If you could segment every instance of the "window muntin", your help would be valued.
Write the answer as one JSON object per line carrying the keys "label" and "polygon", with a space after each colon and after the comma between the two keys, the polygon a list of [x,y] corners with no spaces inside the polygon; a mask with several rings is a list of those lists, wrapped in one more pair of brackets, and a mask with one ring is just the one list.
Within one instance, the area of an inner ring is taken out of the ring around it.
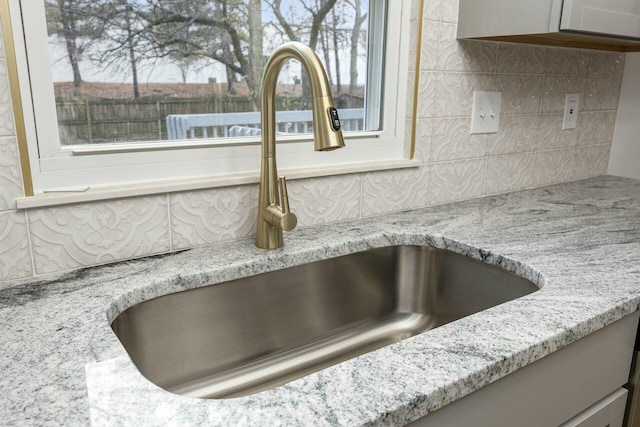
{"label": "window muntin", "polygon": [[[31,169],[35,191],[60,190],[90,187],[100,192],[102,187],[137,188],[138,184],[145,189],[141,194],[148,194],[150,183],[158,182],[159,191],[165,188],[188,188],[191,183],[198,188],[238,183],[255,182],[259,156],[258,137],[228,138],[221,144],[208,139],[156,143],[136,142],[64,146],[59,144],[57,122],[53,113],[55,101],[47,40],[46,19],[42,0],[35,3],[23,1],[22,6],[28,7],[28,13],[21,14],[21,0],[9,0],[15,40],[25,40],[24,46],[16,41],[16,54],[25,114],[26,141],[30,154]],[[280,169],[294,177],[303,177],[405,166],[405,138],[407,82],[409,43],[409,1],[401,0],[385,11],[383,23],[388,29],[382,38],[388,47],[383,53],[380,49],[375,60],[384,64],[386,84],[382,87],[369,86],[368,90],[377,95],[381,113],[379,131],[359,132],[347,136],[347,148],[326,156],[312,152],[309,136],[287,135],[279,136],[278,160]],[[376,29],[376,40],[381,38]]]}

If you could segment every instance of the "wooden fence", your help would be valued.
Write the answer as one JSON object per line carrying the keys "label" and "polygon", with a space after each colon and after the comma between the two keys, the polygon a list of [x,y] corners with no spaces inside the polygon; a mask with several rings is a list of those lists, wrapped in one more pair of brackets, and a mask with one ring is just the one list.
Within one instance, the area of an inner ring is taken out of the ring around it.
{"label": "wooden fence", "polygon": [[[150,99],[130,100],[107,100],[61,101],[56,102],[59,127],[62,145],[67,145],[131,141],[162,140],[168,139],[166,121],[166,116],[174,114],[196,114],[242,112],[251,111],[250,103],[247,98],[220,96],[202,98],[172,99],[154,100]],[[278,110],[295,109],[300,102],[300,98],[280,97],[276,101]]]}

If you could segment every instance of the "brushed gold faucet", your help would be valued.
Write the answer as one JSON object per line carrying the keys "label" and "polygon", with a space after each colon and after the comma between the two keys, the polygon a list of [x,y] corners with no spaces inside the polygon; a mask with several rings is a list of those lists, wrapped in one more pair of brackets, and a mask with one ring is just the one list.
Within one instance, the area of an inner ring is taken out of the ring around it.
{"label": "brushed gold faucet", "polygon": [[277,179],[276,152],[275,92],[279,74],[285,61],[291,58],[297,59],[304,67],[310,81],[313,100],[312,105],[313,113],[314,145],[315,151],[327,151],[344,147],[344,142],[339,117],[332,98],[326,73],[319,59],[312,49],[299,42],[290,42],[282,45],[273,52],[266,65],[262,82],[261,113],[261,133],[262,137],[261,148],[262,153],[256,243],[257,248],[272,249],[283,247],[283,230],[290,231],[297,226],[297,217],[290,211],[285,177]]}

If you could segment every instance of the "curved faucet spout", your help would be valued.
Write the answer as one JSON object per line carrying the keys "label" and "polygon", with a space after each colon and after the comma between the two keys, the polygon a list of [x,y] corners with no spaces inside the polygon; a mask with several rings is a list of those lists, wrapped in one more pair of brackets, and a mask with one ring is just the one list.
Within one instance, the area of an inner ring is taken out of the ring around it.
{"label": "curved faucet spout", "polygon": [[300,42],[289,42],[281,46],[274,51],[266,64],[262,84],[261,115],[262,140],[261,147],[262,152],[259,201],[257,225],[256,247],[269,249],[280,248],[283,244],[283,230],[290,231],[298,224],[294,214],[290,212],[284,177],[277,181],[276,152],[276,142],[275,97],[277,81],[282,67],[287,59],[297,59],[304,67],[309,77],[313,100],[312,105],[313,113],[314,145],[315,151],[327,151],[344,147],[344,142],[339,117],[332,98],[326,72],[315,52]]}

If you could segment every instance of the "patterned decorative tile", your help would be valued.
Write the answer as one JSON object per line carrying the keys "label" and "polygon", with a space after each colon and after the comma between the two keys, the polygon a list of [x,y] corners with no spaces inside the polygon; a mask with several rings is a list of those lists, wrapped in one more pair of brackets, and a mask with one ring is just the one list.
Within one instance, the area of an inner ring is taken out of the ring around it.
{"label": "patterned decorative tile", "polygon": [[0,138],[0,211],[15,209],[15,198],[24,195],[17,145],[16,139],[12,137],[8,138]]}
{"label": "patterned decorative tile", "polygon": [[442,29],[442,24],[438,22],[428,21],[424,21],[422,38],[421,53],[421,70],[426,71],[431,71],[436,69],[438,64],[438,45],[440,36]]}
{"label": "patterned decorative tile", "polygon": [[494,78],[493,74],[457,73],[439,73],[436,84],[435,105],[435,117],[466,117],[471,115],[471,111],[473,95],[473,91],[488,91],[493,89]]}
{"label": "patterned decorative tile", "polygon": [[578,116],[578,145],[611,144],[613,137],[615,126],[616,116],[616,112],[581,112]]}
{"label": "patterned decorative tile", "polygon": [[539,128],[540,116],[535,115],[529,116],[502,116],[500,120],[500,128],[498,134],[492,134],[488,136],[488,142],[489,146],[488,151],[490,155],[494,155],[529,152],[534,150],[537,144],[539,136]]}
{"label": "patterned decorative tile", "polygon": [[442,15],[441,0],[424,0],[424,19],[427,20],[437,21],[441,21]]}
{"label": "patterned decorative tile", "polygon": [[430,161],[437,162],[449,160],[458,160],[485,156],[487,152],[487,147],[488,139],[487,135],[470,135],[470,125],[471,119],[467,118],[460,118],[458,119],[439,119],[433,120],[433,134]]}
{"label": "patterned decorative tile", "polygon": [[542,113],[562,113],[564,110],[565,94],[570,93],[580,93],[580,109],[583,109],[584,100],[587,87],[587,78],[576,76],[545,76],[543,96],[542,107]]}
{"label": "patterned decorative tile", "polygon": [[578,135],[578,129],[562,130],[562,126],[563,116],[558,114],[546,114],[541,116],[540,115],[539,128],[539,134],[538,138],[537,149],[542,150],[571,147],[577,145]]}
{"label": "patterned decorative tile", "polygon": [[406,119],[412,119],[414,112],[413,113],[414,107],[414,93],[416,77],[416,72],[414,70],[407,73],[407,81],[408,95],[406,98],[406,102],[405,106],[406,110]]}
{"label": "patterned decorative tile", "polygon": [[167,199],[166,195],[159,196],[72,205],[29,211],[29,219],[36,270],[38,274],[47,273],[161,253],[170,250]]}
{"label": "patterned decorative tile", "polygon": [[[459,0],[441,0],[441,7],[442,11],[441,20],[444,22],[458,23],[458,10]],[[427,2],[430,0],[426,0]]]}
{"label": "patterned decorative tile", "polygon": [[485,195],[486,162],[486,158],[476,159],[432,164],[429,173],[429,202],[431,205],[444,203],[453,201],[478,197]]}
{"label": "patterned decorative tile", "polygon": [[7,68],[5,60],[1,58],[0,63],[0,136],[11,136],[15,135],[15,128],[12,103]]}
{"label": "patterned decorative tile", "polygon": [[580,147],[576,148],[576,179],[580,179],[585,178],[603,175],[607,173],[610,151],[611,146],[608,144],[604,145],[597,145],[585,147]]}
{"label": "patterned decorative tile", "polygon": [[362,178],[360,174],[350,174],[299,180],[287,182],[291,209],[297,216],[299,226],[308,226],[360,218],[360,203],[362,191]]}
{"label": "patterned decorative tile", "polygon": [[15,279],[28,277],[33,275],[32,260],[29,244],[27,224],[24,212],[10,211],[8,212],[0,212],[0,246],[0,282]]}
{"label": "patterned decorative tile", "polygon": [[621,86],[621,77],[593,77],[588,80],[584,98],[580,105],[581,111],[590,111],[617,110]]}
{"label": "patterned decorative tile", "polygon": [[391,171],[374,172],[364,174],[363,191],[362,216],[364,217],[415,208],[428,206],[428,180],[427,167],[423,166],[419,168],[400,169]]}
{"label": "patterned decorative tile", "polygon": [[415,158],[416,159],[424,163],[431,161],[430,152],[431,154],[431,146],[433,142],[433,119],[417,119],[416,137]]}
{"label": "patterned decorative tile", "polygon": [[441,27],[440,36],[438,46],[438,69],[444,71],[486,72],[494,72],[495,70],[497,51],[497,44],[492,42],[468,40],[456,40],[456,25],[443,23]]}
{"label": "patterned decorative tile", "polygon": [[258,186],[243,186],[227,187],[208,190],[170,194],[171,229],[172,237],[172,249],[181,249],[240,238],[255,234],[258,200]]}
{"label": "patterned decorative tile", "polygon": [[558,183],[571,181],[576,179],[576,148],[563,149],[536,152],[535,159],[533,182],[534,186],[541,186]]}
{"label": "patterned decorative tile", "polygon": [[606,77],[610,76],[615,77],[622,77],[624,70],[625,58],[625,54],[621,53],[594,52],[589,55],[590,62],[589,63],[589,73],[591,76],[602,77]]}
{"label": "patterned decorative tile", "polygon": [[436,100],[437,74],[434,72],[421,72],[420,77],[418,99],[418,105],[417,112],[418,118],[433,117],[435,116],[437,107]]}
{"label": "patterned decorative tile", "polygon": [[585,76],[589,74],[590,64],[591,60],[590,56],[591,52],[586,50],[567,48],[548,48],[545,73],[552,75],[568,75]]}
{"label": "patterned decorative tile", "polygon": [[496,90],[502,92],[502,102],[501,113],[505,115],[514,114],[534,114],[540,112],[540,105],[542,93],[543,81],[543,76],[518,74],[498,74],[496,78],[495,86]]}
{"label": "patterned decorative tile", "polygon": [[[5,58],[6,56],[4,46],[4,41],[2,40],[0,40],[0,58]],[[0,34],[4,34],[2,32],[2,27],[0,24]],[[2,38],[1,36],[0,39]]]}
{"label": "patterned decorative tile", "polygon": [[497,73],[543,74],[545,69],[548,49],[539,46],[510,43],[505,44],[501,42],[498,46]]}
{"label": "patterned decorative tile", "polygon": [[535,153],[528,153],[512,154],[488,158],[487,168],[486,189],[487,194],[494,194],[519,190],[530,187],[532,182]]}

